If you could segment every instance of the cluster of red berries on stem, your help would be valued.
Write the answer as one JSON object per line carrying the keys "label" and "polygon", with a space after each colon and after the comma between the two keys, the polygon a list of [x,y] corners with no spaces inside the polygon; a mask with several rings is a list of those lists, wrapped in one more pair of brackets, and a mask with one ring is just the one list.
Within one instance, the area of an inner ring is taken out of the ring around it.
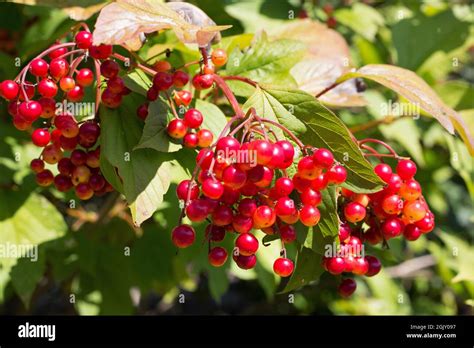
{"label": "cluster of red berries on stem", "polygon": [[[369,194],[357,194],[344,188],[341,191],[338,204],[342,221],[339,232],[340,248],[340,254],[323,259],[323,264],[326,270],[332,274],[351,273],[358,275],[373,276],[381,270],[381,263],[375,256],[363,256],[363,245],[366,241],[370,245],[382,244],[388,246],[387,240],[401,236],[408,241],[415,241],[422,235],[433,231],[435,224],[434,215],[430,210],[423,196],[420,184],[414,177],[417,170],[416,164],[409,159],[401,158],[387,145],[375,139],[366,139],[359,142],[362,148],[370,151],[370,155],[380,156],[366,143],[375,142],[388,148],[392,154],[385,157],[393,157],[399,159],[394,171],[391,166],[383,162],[376,165],[374,169],[375,174],[381,178],[385,185],[381,191]],[[340,284],[339,291],[342,296],[349,296],[356,290],[356,284],[353,279],[346,279]]]}
{"label": "cluster of red berries on stem", "polygon": [[[100,170],[100,148],[98,144],[100,133],[100,126],[96,118],[79,122],[71,112],[68,103],[78,103],[84,100],[86,87],[95,88],[97,92],[97,98],[94,110],[96,114],[100,100],[108,107],[119,107],[122,96],[129,92],[119,74],[120,66],[110,58],[112,54],[112,46],[108,45],[93,46],[92,35],[84,24],[84,30],[77,31],[73,42],[57,43],[44,51],[26,65],[15,80],[5,80],[0,85],[0,95],[9,102],[8,111],[13,119],[13,125],[19,130],[30,132],[32,141],[36,146],[43,148],[40,157],[31,161],[30,166],[35,173],[38,185],[45,187],[53,184],[59,191],[64,192],[74,188],[77,197],[86,201],[95,195],[101,195],[114,189],[105,179]],[[101,76],[106,79],[106,87],[100,97]],[[89,56],[92,60],[94,72],[85,65]],[[57,165],[57,173],[55,176],[49,166]]]}
{"label": "cluster of red berries on stem", "polygon": [[[272,121],[258,117],[253,108],[243,117],[235,117],[230,120],[218,139],[211,147],[200,149],[196,159],[197,165],[192,178],[181,182],[177,187],[177,196],[184,204],[182,219],[185,215],[192,223],[210,222],[206,229],[206,237],[210,242],[209,261],[212,266],[222,266],[227,259],[228,252],[220,246],[211,247],[213,243],[222,241],[227,233],[236,233],[235,244],[232,257],[237,266],[243,269],[250,269],[255,267],[257,260],[256,253],[260,244],[252,230],[260,230],[269,235],[277,235],[281,241],[282,247],[281,257],[275,260],[273,269],[276,274],[282,277],[288,277],[293,273],[294,267],[293,261],[286,257],[286,251],[284,245],[295,241],[297,237],[297,230],[295,226],[298,222],[305,226],[310,227],[317,225],[320,219],[318,207],[322,200],[322,191],[330,185],[341,185],[347,178],[345,167],[335,162],[332,152],[323,148],[318,149],[305,146],[284,127]],[[195,232],[192,226],[181,223],[172,230],[172,241],[179,248],[189,247],[195,240]],[[295,141],[298,149],[287,139],[278,139],[273,127],[278,128]],[[291,176],[287,173],[289,166],[296,166],[296,173]]]}

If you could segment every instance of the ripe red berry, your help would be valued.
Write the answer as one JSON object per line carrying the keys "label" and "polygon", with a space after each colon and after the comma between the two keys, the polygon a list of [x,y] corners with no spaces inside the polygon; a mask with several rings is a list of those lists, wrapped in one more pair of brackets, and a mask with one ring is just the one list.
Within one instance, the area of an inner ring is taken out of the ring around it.
{"label": "ripe red berry", "polygon": [[[69,101],[73,102],[77,102],[81,101],[84,97],[85,95],[83,87],[79,85],[76,85],[73,89],[68,92],[67,91],[66,97]],[[102,100],[105,98],[103,97],[106,89],[102,95]]]}
{"label": "ripe red berry", "polygon": [[120,70],[120,67],[118,63],[112,60],[108,59],[108,60],[103,61],[100,66],[100,69],[101,75],[107,78],[112,78],[117,76]]}
{"label": "ripe red berry", "polygon": [[165,72],[159,72],[154,76],[153,81],[153,86],[159,91],[164,91],[169,89],[173,84],[173,75],[170,74]]}
{"label": "ripe red berry", "polygon": [[413,161],[409,160],[400,160],[397,165],[396,169],[397,173],[402,179],[403,180],[408,180],[413,178],[416,173],[417,169],[416,165]]}
{"label": "ripe red berry", "polygon": [[51,138],[49,133],[47,129],[36,129],[32,134],[32,141],[36,146],[41,147],[45,147],[49,143]]}
{"label": "ripe red berry", "polygon": [[422,192],[422,190],[420,185],[417,180],[411,179],[407,179],[402,185],[399,191],[400,196],[404,199],[408,201],[412,201],[417,199],[421,196]]}
{"label": "ripe red berry", "polygon": [[52,60],[51,61],[49,67],[50,74],[54,79],[58,80],[63,77],[67,75],[69,71],[69,64],[65,59],[61,58],[56,58]]}
{"label": "ripe red berry", "polygon": [[365,218],[366,214],[366,208],[362,205],[356,202],[349,202],[344,208],[344,214],[346,219],[350,222],[355,223],[361,221]]}
{"label": "ripe red berry", "polygon": [[383,209],[386,213],[391,215],[396,214],[398,215],[402,211],[403,207],[403,201],[398,195],[394,194],[395,195],[389,195],[384,198],[382,202],[382,207]]}
{"label": "ripe red berry", "polygon": [[201,112],[199,110],[195,109],[189,109],[184,115],[183,119],[186,125],[190,128],[199,128],[201,125],[203,121],[203,116]]}
{"label": "ripe red berry", "polygon": [[75,35],[75,40],[76,44],[79,49],[89,49],[92,44],[93,38],[91,33],[87,31],[80,31]]}
{"label": "ripe red berry", "polygon": [[[66,77],[62,77],[59,82],[60,89],[65,92],[69,92],[71,90],[75,87],[75,80],[72,78],[68,76],[64,76]],[[40,90],[40,94],[42,94],[41,92]]]}
{"label": "ripe red berry", "polygon": [[392,174],[392,170],[390,166],[388,164],[380,163],[375,166],[374,171],[381,179],[387,183],[388,183]]}
{"label": "ripe red berry", "polygon": [[278,179],[277,179],[275,183],[275,188],[277,195],[281,197],[284,196],[289,196],[293,190],[294,188],[293,181],[290,179],[286,177],[282,177]]}
{"label": "ripe red berry", "polygon": [[255,254],[258,249],[259,243],[256,237],[253,235],[249,233],[243,233],[238,236],[235,242],[235,246],[238,248],[239,252],[240,255],[249,256]]}
{"label": "ripe red berry", "polygon": [[179,139],[183,138],[186,134],[187,132],[187,128],[184,122],[180,119],[174,119],[168,124],[167,128],[167,132],[171,137],[175,139]]}
{"label": "ripe red berry", "polygon": [[198,141],[198,146],[203,148],[208,147],[212,144],[213,140],[213,133],[206,129],[202,129],[197,132]]}
{"label": "ripe red berry", "polygon": [[277,200],[277,201],[275,205],[275,213],[279,216],[283,216],[290,215],[294,212],[295,208],[296,210],[294,201],[291,198],[287,197],[282,197]]}
{"label": "ripe red berry", "polygon": [[385,220],[381,226],[381,231],[387,240],[388,239],[393,238],[398,236],[402,233],[403,229],[403,225],[402,221],[398,218],[390,218],[386,220]]}
{"label": "ripe red berry", "polygon": [[94,80],[94,76],[93,72],[89,69],[85,68],[79,70],[76,74],[76,82],[79,86],[86,87],[90,86],[93,82]]}
{"label": "ripe red berry", "polygon": [[310,182],[311,188],[315,190],[320,191],[324,190],[328,185],[328,177],[327,173],[321,173],[320,175]]}
{"label": "ripe red berry", "polygon": [[356,257],[353,265],[353,269],[352,272],[357,275],[364,275],[368,272],[369,268],[369,264],[367,260],[363,257]]}
{"label": "ripe red berry", "polygon": [[233,219],[233,214],[232,210],[229,206],[225,205],[220,205],[215,208],[215,209],[212,214],[212,220],[215,225],[222,226],[228,225],[232,223]]}
{"label": "ripe red berry", "polygon": [[54,184],[57,190],[61,192],[66,192],[70,190],[73,186],[73,184],[71,180],[67,175],[59,174],[54,177]]}
{"label": "ripe red berry", "polygon": [[253,216],[253,220],[255,228],[261,228],[268,227],[272,225],[273,225],[276,220],[276,215],[273,209],[268,206],[264,205],[258,207],[255,211]]}
{"label": "ripe red berry", "polygon": [[0,85],[0,95],[7,100],[11,100],[15,99],[18,95],[20,89],[17,83],[11,80],[4,80]]}
{"label": "ripe red berry", "polygon": [[286,277],[290,276],[293,272],[294,268],[294,264],[293,263],[290,259],[286,258],[280,258],[276,259],[273,265],[273,271],[278,275],[281,277]]}
{"label": "ripe red berry", "polygon": [[225,186],[235,189],[239,189],[245,185],[247,179],[247,175],[246,172],[233,165],[231,165],[224,169],[222,176],[222,180],[223,180]]}
{"label": "ripe red berry", "polygon": [[38,87],[38,91],[42,96],[47,98],[51,98],[55,97],[58,91],[58,88],[55,82],[50,79],[44,79],[39,82]]}
{"label": "ripe red berry", "polygon": [[323,169],[315,164],[312,156],[306,156],[302,158],[299,160],[297,168],[299,174],[301,178],[308,180],[312,180],[314,179],[321,174],[322,170]]}
{"label": "ripe red berry", "polygon": [[31,61],[29,68],[30,73],[38,77],[46,77],[48,74],[49,65],[46,61],[40,58],[36,58]]}
{"label": "ripe red berry", "polygon": [[255,255],[246,256],[233,254],[233,258],[239,268],[247,270],[250,269],[254,268],[257,262],[257,259]]}
{"label": "ripe red berry", "polygon": [[179,248],[184,248],[188,247],[193,244],[193,243],[195,239],[195,232],[193,228],[189,225],[183,224],[176,227],[172,230],[172,240],[173,244]]}
{"label": "ripe red berry", "polygon": [[192,100],[192,93],[186,90],[181,90],[179,91],[175,91],[173,95],[173,99],[178,106],[189,106]]}
{"label": "ripe red berry", "polygon": [[319,223],[320,218],[320,214],[319,210],[315,207],[310,205],[306,205],[301,208],[301,209],[299,213],[299,218],[302,223],[306,226],[310,227],[314,226]]}
{"label": "ripe red berry", "polygon": [[205,200],[201,199],[196,199],[191,201],[189,205],[187,206],[185,211],[187,216],[191,221],[196,222],[200,222],[204,221],[209,213],[209,206],[207,202]]}
{"label": "ripe red berry", "polygon": [[327,178],[329,183],[338,185],[344,183],[347,177],[347,173],[346,169],[342,166],[340,165],[336,165],[327,172]]}
{"label": "ripe red berry", "polygon": [[244,198],[239,202],[238,209],[239,213],[247,217],[253,217],[254,212],[257,208],[257,204],[255,200],[251,198]]}
{"label": "ripe red berry", "polygon": [[341,274],[345,269],[345,262],[343,258],[341,257],[333,257],[328,259],[327,259],[325,263],[327,271],[332,274],[335,275]]}
{"label": "ripe red berry", "polygon": [[240,148],[240,144],[238,140],[233,137],[229,136],[227,136],[220,139],[219,139],[216,145],[216,154],[221,156],[226,159],[227,155],[232,155],[237,152]]}
{"label": "ripe red berry", "polygon": [[297,235],[296,230],[292,225],[284,225],[280,227],[279,232],[280,230],[280,235],[282,242],[287,243],[291,243],[295,240],[296,240]]}
{"label": "ripe red berry", "polygon": [[346,223],[342,223],[339,228],[339,232],[338,233],[340,242],[344,242],[349,238],[351,234],[351,230],[350,226]]}
{"label": "ripe red berry", "polygon": [[220,247],[215,247],[210,250],[210,251],[208,255],[208,259],[210,264],[215,267],[221,267],[226,261],[228,256],[227,252],[224,248]]}
{"label": "ripe red berry", "polygon": [[199,140],[197,135],[198,134],[189,132],[183,138],[183,146],[187,148],[195,148],[198,146],[198,142]]}
{"label": "ripe red berry", "polygon": [[226,232],[225,228],[221,226],[217,226],[212,224],[210,224],[206,226],[205,232],[206,240],[210,240],[215,242],[219,242],[223,240],[224,240]]}
{"label": "ripe red berry", "polygon": [[210,178],[205,180],[202,185],[202,191],[204,195],[212,199],[219,199],[222,195],[224,191],[224,187],[219,181]]}
{"label": "ripe red berry", "polygon": [[192,80],[193,87],[197,90],[202,90],[207,89],[211,87],[214,81],[213,75],[211,74],[204,74],[202,75],[195,75]]}
{"label": "ripe red berry", "polygon": [[334,158],[332,152],[327,149],[323,148],[319,148],[313,155],[313,159],[316,164],[322,167],[327,169],[331,168],[334,162]]}
{"label": "ripe red berry", "polygon": [[53,183],[54,179],[54,177],[51,171],[47,169],[36,174],[36,181],[39,186],[45,187],[49,186]]}
{"label": "ripe red berry", "polygon": [[320,191],[313,190],[312,188],[306,188],[300,195],[301,202],[305,205],[309,205],[316,206],[320,204],[322,199],[322,195],[321,195]]}
{"label": "ripe red berry", "polygon": [[347,278],[348,279],[343,279],[338,288],[338,293],[343,297],[349,297],[355,292],[357,285],[355,281],[353,279]]}
{"label": "ripe red berry", "polygon": [[281,140],[275,143],[280,146],[282,148],[284,155],[284,160],[282,164],[285,168],[289,167],[293,162],[295,151],[293,146],[289,141],[285,140]]}
{"label": "ripe red berry", "polygon": [[110,78],[107,82],[107,88],[113,93],[118,94],[122,94],[125,88],[125,84],[122,78],[117,76]]}
{"label": "ripe red berry", "polygon": [[414,200],[416,201],[410,201],[405,203],[405,205],[403,209],[403,214],[408,218],[410,222],[416,222],[424,218],[427,211],[424,204],[420,201],[418,200]]}
{"label": "ripe red berry", "polygon": [[373,256],[368,255],[364,257],[368,264],[368,270],[365,274],[365,276],[370,277],[371,277],[379,273],[381,269],[382,265],[379,259]]}
{"label": "ripe red berry", "polygon": [[253,226],[253,221],[251,217],[246,216],[239,214],[238,214],[233,217],[232,224],[232,226],[235,231],[235,232],[243,234],[246,233],[250,232]]}
{"label": "ripe red berry", "polygon": [[91,45],[89,48],[89,53],[92,58],[99,59],[107,59],[111,55],[113,51],[113,47],[110,45],[99,44],[101,45],[97,46]]}
{"label": "ripe red berry", "polygon": [[431,232],[434,228],[435,224],[434,219],[430,214],[429,211],[421,220],[415,222],[415,225],[419,228],[422,233],[427,233]]}
{"label": "ripe red berry", "polygon": [[42,108],[40,103],[36,101],[31,100],[28,102],[22,102],[19,107],[19,114],[28,122],[33,122],[39,118],[42,113]]}
{"label": "ripe red berry", "polygon": [[220,67],[225,65],[227,61],[227,54],[225,50],[221,49],[214,49],[211,55],[211,58],[212,62],[216,67]]}
{"label": "ripe red berry", "polygon": [[66,47],[58,47],[60,44],[58,43],[55,44],[50,47],[52,48],[57,46],[58,48],[49,53],[48,55],[50,59],[54,59],[59,57],[67,53],[68,52],[68,48]]}
{"label": "ripe red berry", "polygon": [[44,170],[45,166],[45,163],[40,159],[33,159],[30,163],[30,167],[33,172],[38,173]]}
{"label": "ripe red berry", "polygon": [[75,188],[75,193],[78,198],[82,200],[88,200],[92,198],[94,194],[94,192],[90,186],[86,183],[79,183]]}
{"label": "ripe red berry", "polygon": [[256,156],[257,162],[260,165],[264,165],[268,164],[271,160],[273,155],[273,144],[265,140],[263,140],[259,139],[259,140],[252,141],[250,144],[249,150],[254,152]]}
{"label": "ripe red berry", "polygon": [[146,119],[148,115],[148,103],[144,103],[146,104],[143,104],[138,107],[136,112],[138,117],[143,120],[147,120]]}
{"label": "ripe red berry", "polygon": [[189,81],[189,75],[186,73],[182,71],[178,70],[172,75],[172,80],[175,87],[180,88],[184,87]]}

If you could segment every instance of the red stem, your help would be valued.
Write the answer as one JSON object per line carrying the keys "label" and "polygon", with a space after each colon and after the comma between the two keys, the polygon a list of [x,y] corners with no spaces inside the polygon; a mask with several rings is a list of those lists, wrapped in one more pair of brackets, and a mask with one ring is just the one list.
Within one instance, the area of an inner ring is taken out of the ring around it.
{"label": "red stem", "polygon": [[368,142],[378,144],[386,148],[393,156],[398,157],[399,157],[397,153],[396,153],[394,149],[384,142],[380,140],[371,138],[366,138],[368,139],[365,139],[358,141],[359,146],[364,144]]}
{"label": "red stem", "polygon": [[240,117],[244,117],[244,114],[235,96],[229,87],[225,82],[223,78],[216,74],[214,74],[213,77],[216,84],[222,91],[224,95],[225,95],[232,107],[235,112],[236,116]]}
{"label": "red stem", "polygon": [[257,82],[254,81],[248,78],[240,76],[223,76],[222,78],[225,80],[231,80],[240,81],[248,84],[254,87],[256,87],[258,86]]}

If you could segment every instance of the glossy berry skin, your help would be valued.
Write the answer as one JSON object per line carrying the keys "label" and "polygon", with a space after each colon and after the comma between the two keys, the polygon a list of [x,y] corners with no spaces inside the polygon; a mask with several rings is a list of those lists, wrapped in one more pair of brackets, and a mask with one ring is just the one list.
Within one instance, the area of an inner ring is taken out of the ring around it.
{"label": "glossy berry skin", "polygon": [[164,72],[159,72],[154,76],[153,81],[153,86],[159,91],[165,91],[169,89],[173,84],[173,77],[171,74]]}
{"label": "glossy berry skin", "polygon": [[220,267],[225,264],[225,263],[227,259],[228,255],[227,251],[223,248],[218,246],[211,249],[208,255],[208,259],[210,264],[215,267]]}
{"label": "glossy berry skin", "polygon": [[42,96],[47,98],[51,98],[55,97],[58,91],[58,87],[57,87],[56,83],[49,79],[42,79],[38,85],[38,91]]}
{"label": "glossy berry skin", "polygon": [[220,139],[219,139],[216,145],[216,153],[221,156],[225,158],[226,154],[230,154],[234,153],[240,149],[240,144],[238,140],[233,137],[227,136]]}
{"label": "glossy berry skin", "polygon": [[40,159],[33,159],[30,163],[30,167],[33,172],[38,173],[44,170],[45,166],[45,163]]}
{"label": "glossy berry skin", "polygon": [[41,115],[42,113],[42,108],[40,103],[36,101],[31,100],[28,102],[22,102],[19,107],[19,114],[27,121],[31,123],[38,119]]}
{"label": "glossy berry skin", "polygon": [[207,203],[202,199],[196,199],[191,201],[189,205],[187,206],[185,211],[187,216],[191,221],[196,222],[200,222],[204,221],[209,213],[209,207]]}
{"label": "glossy berry skin", "polygon": [[392,169],[388,164],[380,163],[375,166],[374,171],[384,182],[388,183],[392,174]]}
{"label": "glossy berry skin", "polygon": [[110,78],[107,82],[107,88],[113,93],[118,94],[122,94],[125,88],[125,84],[122,78],[117,76]]}
{"label": "glossy berry skin", "polygon": [[195,109],[189,109],[184,115],[183,119],[186,126],[193,129],[198,128],[200,127],[203,121],[203,116],[201,112],[199,110]]}
{"label": "glossy berry skin", "polygon": [[312,188],[306,188],[300,195],[301,202],[305,205],[309,205],[316,206],[320,204],[322,200],[322,196],[320,192],[320,191],[313,190]]}
{"label": "glossy berry skin", "polygon": [[178,88],[181,88],[185,86],[189,81],[189,75],[186,73],[182,71],[179,70],[175,72],[174,73],[172,76],[173,85]]}
{"label": "glossy berry skin", "polygon": [[344,183],[347,177],[347,173],[346,169],[342,166],[340,165],[336,165],[327,172],[327,178],[329,183],[338,185]]}
{"label": "glossy berry skin", "polygon": [[[72,78],[68,76],[64,76],[66,77],[62,77],[59,82],[60,89],[65,92],[69,92],[71,90],[75,87],[75,80]],[[40,90],[40,94],[42,94],[41,92]]]}
{"label": "glossy berry skin", "polygon": [[50,142],[51,138],[50,134],[47,129],[36,129],[32,134],[32,141],[36,146],[41,147],[45,147]]}
{"label": "glossy berry skin", "polygon": [[88,200],[92,198],[94,194],[94,192],[90,186],[86,183],[79,183],[75,188],[75,193],[78,198],[82,200]]}
{"label": "glossy berry skin", "polygon": [[[76,85],[73,89],[68,92],[67,91],[66,97],[69,101],[73,102],[77,102],[81,101],[84,97],[84,89],[80,85]],[[107,88],[102,95],[102,101],[104,101],[104,94],[106,94]]]}
{"label": "glossy berry skin", "polygon": [[153,68],[158,72],[165,72],[171,70],[172,68],[171,64],[168,61],[164,60],[158,60],[153,64]]}
{"label": "glossy berry skin", "polygon": [[419,228],[422,233],[428,233],[432,231],[434,229],[435,225],[434,218],[431,217],[428,212],[423,219],[420,220],[414,223]]}
{"label": "glossy berry skin", "polygon": [[204,148],[208,147],[212,144],[213,140],[213,133],[206,129],[202,129],[197,132],[198,142],[198,146],[202,148]]}
{"label": "glossy berry skin", "polygon": [[313,155],[313,161],[318,165],[322,167],[327,169],[331,168],[334,162],[334,157],[332,153],[327,149],[323,148],[319,148]]}
{"label": "glossy berry skin", "polygon": [[39,186],[45,187],[49,186],[53,183],[54,179],[54,177],[51,171],[47,169],[36,174],[36,181]]}
{"label": "glossy berry skin", "polygon": [[345,262],[343,258],[341,257],[334,257],[330,258],[325,261],[325,265],[328,272],[334,275],[337,275],[342,273],[345,269]]}
{"label": "glossy berry skin", "polygon": [[192,84],[195,89],[198,90],[204,90],[209,88],[212,87],[214,80],[213,75],[209,74],[205,74],[201,75],[195,75],[192,80]]}
{"label": "glossy berry skin", "polygon": [[417,199],[421,196],[422,192],[421,186],[420,185],[416,180],[412,179],[407,179],[402,185],[399,191],[400,196],[404,199],[408,201],[412,201]]}
{"label": "glossy berry skin", "polygon": [[264,165],[268,164],[271,160],[273,155],[273,145],[269,142],[265,140],[256,140],[250,143],[250,151],[255,151],[257,162],[260,165]]}
{"label": "glossy berry skin", "polygon": [[361,257],[356,257],[353,265],[353,269],[352,272],[357,275],[364,275],[368,272],[369,268],[369,264],[367,260],[365,258]]}
{"label": "glossy berry skin", "polygon": [[276,215],[273,209],[268,206],[264,205],[258,207],[255,211],[253,215],[253,220],[255,228],[262,228],[271,226],[276,220]]}
{"label": "glossy berry skin", "polygon": [[246,172],[233,165],[232,165],[223,170],[222,179],[224,183],[224,185],[233,189],[239,189],[245,185],[247,179],[247,175]]}
{"label": "glossy berry skin", "polygon": [[306,156],[302,158],[299,160],[297,168],[299,174],[301,178],[308,180],[312,180],[314,179],[321,174],[322,169],[314,163],[313,157],[311,156]]}
{"label": "glossy berry skin", "polygon": [[282,197],[277,200],[277,201],[275,205],[275,213],[279,216],[283,216],[290,215],[294,212],[295,208],[296,210],[294,201],[291,198],[287,197]]}
{"label": "glossy berry skin", "polygon": [[29,69],[30,73],[38,77],[46,77],[48,74],[49,65],[46,61],[40,58],[35,58],[37,59],[32,60],[30,64]]}
{"label": "glossy berry skin", "polygon": [[138,117],[143,120],[147,120],[146,119],[148,115],[148,104],[146,103],[144,104],[143,104],[138,107],[136,112]]}
{"label": "glossy berry skin", "polygon": [[185,224],[183,224],[176,227],[172,230],[172,241],[175,246],[179,248],[184,248],[188,247],[193,244],[193,243],[195,239],[195,232],[193,228],[189,225]]}
{"label": "glossy berry skin", "polygon": [[217,67],[221,67],[225,65],[227,61],[227,54],[225,50],[221,49],[214,49],[211,55],[211,59],[213,64]]}
{"label": "glossy berry skin", "polygon": [[187,148],[196,148],[198,145],[198,137],[196,133],[192,133],[188,132],[183,138],[183,146]]}
{"label": "glossy berry skin", "polygon": [[249,233],[243,233],[238,236],[235,242],[235,246],[238,248],[239,252],[240,255],[247,256],[254,255],[258,249],[259,243],[256,237],[253,235]]}
{"label": "glossy berry skin", "polygon": [[224,186],[218,181],[214,179],[207,179],[203,182],[202,187],[202,191],[204,195],[212,199],[219,199],[222,195],[224,191]]}
{"label": "glossy berry skin", "polygon": [[347,221],[354,223],[361,221],[365,218],[366,214],[366,208],[362,205],[358,203],[354,202],[351,202],[345,206],[344,209],[344,214]]}
{"label": "glossy berry skin", "polygon": [[389,195],[384,198],[382,202],[382,207],[384,211],[388,214],[392,215],[396,214],[397,215],[402,212],[403,206],[403,200],[397,195]]}
{"label": "glossy berry skin", "polygon": [[282,178],[277,179],[275,183],[275,189],[279,197],[285,196],[289,196],[293,190],[294,188],[293,182],[290,178],[284,177],[280,177]]}
{"label": "glossy berry skin", "polygon": [[89,49],[92,44],[93,38],[91,33],[87,31],[80,31],[75,35],[75,40],[76,44],[79,49]]}
{"label": "glossy berry skin", "polygon": [[253,217],[253,215],[257,208],[257,204],[255,200],[251,198],[244,198],[239,202],[238,209],[239,213],[247,217]]}
{"label": "glossy berry skin", "polygon": [[189,91],[183,90],[179,91],[175,91],[173,95],[173,99],[175,102],[177,106],[187,106],[191,103],[192,99],[192,95]]}
{"label": "glossy berry skin", "polygon": [[169,136],[175,139],[179,139],[183,138],[186,134],[187,132],[187,128],[184,122],[180,119],[174,119],[168,124],[167,128],[167,132]]}
{"label": "glossy berry skin", "polygon": [[237,255],[233,254],[233,258],[239,268],[246,270],[254,268],[257,262],[257,259],[255,255],[246,256],[242,255]]}
{"label": "glossy berry skin", "polygon": [[113,47],[110,45],[100,44],[99,46],[91,45],[89,48],[89,53],[92,58],[99,59],[107,59],[111,55],[113,51]]}
{"label": "glossy berry skin", "polygon": [[403,160],[399,161],[396,167],[396,171],[398,175],[403,179],[401,180],[407,180],[411,179],[415,176],[417,169],[416,165],[413,161],[409,160]]}
{"label": "glossy berry skin", "polygon": [[310,205],[306,205],[301,208],[301,209],[299,213],[299,218],[301,222],[302,223],[306,226],[310,227],[314,226],[319,223],[320,218],[320,214],[319,210],[315,207]]}
{"label": "glossy berry skin", "polygon": [[396,218],[391,218],[386,220],[385,220],[381,226],[381,231],[387,240],[388,239],[393,238],[398,236],[402,233],[403,229],[403,224],[400,219]]}
{"label": "glossy berry skin", "polygon": [[[48,54],[49,58],[52,59],[57,58],[63,55],[68,52],[68,48],[66,47],[62,47],[54,50]],[[57,43],[53,45],[52,44],[51,48],[56,47],[60,45],[61,44]]]}
{"label": "glossy berry skin", "polygon": [[101,63],[100,69],[101,75],[107,78],[112,78],[117,76],[120,70],[120,67],[118,63],[112,60],[106,60]]}
{"label": "glossy berry skin", "polygon": [[85,68],[79,70],[76,74],[76,83],[82,87],[86,87],[91,86],[94,80],[94,76],[93,72],[89,69]]}
{"label": "glossy berry skin", "polygon": [[373,256],[368,255],[364,257],[368,264],[368,269],[366,273],[365,272],[365,276],[370,277],[374,276],[380,272],[382,265],[379,259]]}
{"label": "glossy berry skin", "polygon": [[426,213],[427,212],[425,207],[420,201],[416,200],[414,201],[410,201],[406,203],[403,209],[403,214],[412,222],[416,222],[424,218],[424,217]]}
{"label": "glossy berry skin", "polygon": [[57,190],[61,192],[66,192],[70,190],[73,186],[73,185],[70,178],[68,176],[61,174],[54,176],[54,184]]}
{"label": "glossy berry skin", "polygon": [[17,97],[20,90],[18,84],[11,80],[4,80],[0,85],[0,96],[1,96],[7,100],[12,100],[16,98]]}
{"label": "glossy berry skin", "polygon": [[410,241],[414,241],[418,239],[421,235],[422,233],[420,229],[414,224],[407,224],[404,229],[403,234],[405,238],[406,239]]}
{"label": "glossy berry skin", "polygon": [[344,242],[345,241],[349,238],[351,233],[351,229],[348,224],[344,223],[342,223],[339,228],[339,232],[338,233],[340,242]]}
{"label": "glossy berry skin", "polygon": [[223,226],[231,224],[233,220],[233,213],[231,208],[225,205],[221,205],[216,208],[212,214],[212,218],[213,224],[220,226]]}
{"label": "glossy berry skin", "polygon": [[49,68],[50,74],[54,79],[58,80],[63,77],[67,75],[69,71],[69,64],[65,59],[61,58],[54,58],[50,63]]}
{"label": "glossy berry skin", "polygon": [[283,164],[286,168],[292,164],[294,159],[295,151],[293,146],[289,141],[285,140],[281,140],[276,142],[276,144],[280,146],[283,150],[284,156],[284,160]]}
{"label": "glossy berry skin", "polygon": [[320,191],[324,190],[328,185],[329,184],[328,180],[328,176],[327,173],[321,173],[318,177],[311,181],[310,184],[311,188],[315,190]]}
{"label": "glossy berry skin", "polygon": [[356,282],[352,279],[348,278],[347,279],[343,279],[338,288],[338,292],[340,296],[345,297],[350,297],[355,291],[357,287],[357,286]]}
{"label": "glossy berry skin", "polygon": [[219,242],[223,240],[224,240],[226,232],[225,228],[220,226],[217,226],[210,224],[206,226],[205,232],[206,240],[210,240],[215,242]]}
{"label": "glossy berry skin", "polygon": [[287,258],[279,258],[277,259],[276,259],[273,265],[273,271],[278,275],[281,277],[287,277],[291,275],[293,273],[294,267],[293,261]]}
{"label": "glossy berry skin", "polygon": [[190,199],[193,200],[198,198],[200,192],[199,188],[195,183],[191,183],[191,181],[189,180],[182,180],[178,185],[176,189],[176,191],[178,199],[182,200],[186,200],[188,195],[188,191],[191,184],[191,186]]}

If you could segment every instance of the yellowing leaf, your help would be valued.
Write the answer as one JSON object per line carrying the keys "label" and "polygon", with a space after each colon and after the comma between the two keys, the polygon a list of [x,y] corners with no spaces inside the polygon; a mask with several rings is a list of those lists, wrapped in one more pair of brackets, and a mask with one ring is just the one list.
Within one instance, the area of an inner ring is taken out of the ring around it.
{"label": "yellowing leaf", "polygon": [[[343,37],[336,31],[328,28],[324,25],[315,21],[306,19],[304,20],[295,20],[288,24],[281,27],[274,37],[298,40],[306,44],[308,49],[306,57],[292,68],[291,73],[298,85],[299,89],[315,95],[322,91],[334,83],[338,77],[350,71],[350,56],[349,47]],[[354,81],[349,81],[338,86],[318,99],[322,102],[331,105],[343,107],[362,106],[366,104],[361,94],[357,92]]]}
{"label": "yellowing leaf", "polygon": [[94,34],[94,45],[107,44],[124,45],[133,50],[138,50],[142,44],[140,37],[143,33],[150,33],[165,29],[173,29],[179,39],[186,44],[194,43],[202,47],[207,45],[214,39],[219,37],[219,31],[229,28],[231,26],[218,26],[202,11],[193,5],[185,3],[176,3],[164,4],[155,0],[119,0],[104,7],[100,13],[96,23]]}
{"label": "yellowing leaf", "polygon": [[419,106],[422,110],[433,116],[449,133],[454,134],[454,129],[458,132],[468,148],[470,153],[474,156],[474,140],[461,116],[455,111],[446,105],[427,83],[412,71],[394,66],[381,64],[375,64],[371,65],[367,65],[354,72],[347,73],[337,80],[341,82],[357,77],[367,78],[383,85],[393,90],[405,98],[412,103]]}
{"label": "yellowing leaf", "polygon": [[86,20],[99,11],[108,3],[106,1],[84,0],[65,1],[55,0],[8,0],[8,2],[18,3],[20,4],[36,6],[48,6],[58,8],[60,8],[69,15],[70,18],[77,21],[81,21]]}

